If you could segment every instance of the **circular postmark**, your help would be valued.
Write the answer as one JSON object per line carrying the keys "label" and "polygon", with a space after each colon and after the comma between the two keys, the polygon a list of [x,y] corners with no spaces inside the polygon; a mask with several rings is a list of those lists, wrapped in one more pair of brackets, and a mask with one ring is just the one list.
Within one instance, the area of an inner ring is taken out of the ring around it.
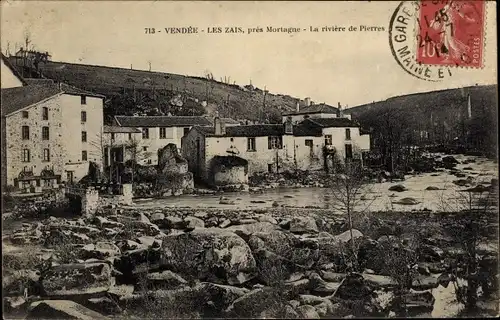
{"label": "circular postmark", "polygon": [[419,79],[423,80],[436,82],[445,80],[451,77],[452,73],[450,67],[422,64],[417,61],[417,51],[423,42],[419,33],[419,19],[420,1],[403,1],[398,5],[391,18],[389,28],[389,42],[392,54],[399,66],[409,74]]}

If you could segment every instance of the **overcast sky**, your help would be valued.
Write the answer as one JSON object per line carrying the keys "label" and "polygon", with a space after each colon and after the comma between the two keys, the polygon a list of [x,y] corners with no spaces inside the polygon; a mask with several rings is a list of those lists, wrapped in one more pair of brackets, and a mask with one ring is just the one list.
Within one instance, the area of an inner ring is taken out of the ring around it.
{"label": "overcast sky", "polygon": [[[28,31],[36,49],[50,52],[54,61],[123,67],[148,70],[150,60],[153,70],[188,75],[202,76],[207,69],[217,78],[228,76],[238,84],[252,83],[273,93],[281,93],[303,98],[309,96],[314,101],[353,106],[402,94],[480,84],[496,84],[496,28],[495,3],[489,3],[485,68],[476,70],[457,69],[450,80],[436,84],[417,79],[403,71],[391,55],[388,38],[389,20],[399,2],[260,2],[225,3],[217,2],[156,2],[40,1],[11,1],[2,1],[1,22],[1,35],[2,53],[6,52],[8,42],[11,52],[23,42],[24,34]],[[346,26],[351,25],[381,26],[386,30],[382,32],[334,32],[312,33],[207,34],[187,35],[158,33],[154,35],[145,34],[145,28],[186,27],[193,26],[204,30],[212,26],[239,26],[245,29],[252,27],[272,27]]]}

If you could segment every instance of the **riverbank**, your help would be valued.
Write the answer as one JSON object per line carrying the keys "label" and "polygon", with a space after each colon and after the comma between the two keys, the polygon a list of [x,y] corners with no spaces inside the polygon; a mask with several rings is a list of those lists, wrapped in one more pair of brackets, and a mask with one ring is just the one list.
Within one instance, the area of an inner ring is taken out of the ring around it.
{"label": "riverbank", "polygon": [[[88,315],[96,312],[116,318],[189,316],[194,317],[240,317],[285,316],[306,318],[356,316],[420,315],[425,314],[453,316],[461,310],[453,289],[453,274],[463,269],[464,253],[454,227],[467,217],[456,213],[377,212],[354,216],[353,224],[357,259],[349,259],[350,234],[346,217],[325,209],[285,208],[281,207],[249,209],[144,208],[120,206],[103,210],[98,216],[86,219],[76,217],[71,219],[51,218],[24,224],[3,241],[6,280],[4,281],[5,303],[12,314],[22,314],[36,301],[59,299],[82,305],[79,311]],[[485,234],[478,249],[483,274],[490,276],[482,281],[480,301],[493,301],[498,291],[492,279],[497,279],[498,217],[493,213],[483,221]],[[403,292],[407,302],[397,300],[398,275],[409,270],[397,263],[402,260],[389,248],[401,248],[414,262],[409,287]],[[35,307],[30,314],[35,317],[42,307]],[[55,309],[49,302],[42,302],[45,309]],[[499,310],[489,310],[482,315],[488,315]]]}

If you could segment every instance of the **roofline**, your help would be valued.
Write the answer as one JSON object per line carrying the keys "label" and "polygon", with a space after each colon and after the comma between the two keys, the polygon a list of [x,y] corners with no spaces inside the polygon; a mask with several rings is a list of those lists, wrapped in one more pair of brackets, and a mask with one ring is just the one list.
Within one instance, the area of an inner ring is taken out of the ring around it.
{"label": "roofline", "polygon": [[[63,92],[65,94],[77,96],[83,96],[81,95],[88,96],[103,99],[107,98],[106,97],[106,96],[89,92],[87,93],[75,93],[67,92],[63,89],[61,89]],[[74,87],[77,89],[81,90],[81,89]]]}
{"label": "roofline", "polygon": [[32,107],[41,103],[43,103],[54,98],[63,94],[65,93],[61,91],[51,96],[36,102],[32,104],[17,110],[3,115],[3,116],[8,117]]}
{"label": "roofline", "polygon": [[332,113],[321,111],[312,111],[314,112],[300,111],[298,112],[294,111],[296,112],[284,113],[283,112],[282,116],[290,115],[294,115],[311,114],[323,113],[332,114],[336,114],[332,112]]}
{"label": "roofline", "polygon": [[184,127],[189,126],[193,127],[198,126],[211,126],[213,125],[209,120],[202,116],[171,116],[170,117],[181,118],[188,117],[190,118],[195,117],[202,118],[208,121],[208,123],[204,124],[196,124],[176,125],[178,124],[165,126],[166,125],[152,126],[130,126],[122,125],[118,119],[116,118],[119,117],[137,118],[148,117],[169,117],[169,116],[133,116],[119,115],[115,115],[114,118],[117,124],[117,126],[123,127],[140,128],[147,128],[168,127]]}
{"label": "roofline", "polygon": [[10,62],[6,56],[2,53],[1,54],[2,60],[3,60],[5,65],[10,69],[21,82],[23,85],[24,86],[28,85],[28,84],[20,74],[17,70]]}

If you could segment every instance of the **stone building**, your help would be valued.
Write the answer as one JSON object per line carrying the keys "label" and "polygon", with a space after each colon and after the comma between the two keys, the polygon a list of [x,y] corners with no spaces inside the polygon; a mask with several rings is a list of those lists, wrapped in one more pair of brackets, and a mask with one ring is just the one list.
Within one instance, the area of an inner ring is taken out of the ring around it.
{"label": "stone building", "polygon": [[[227,182],[231,176],[235,184],[244,179],[245,174],[250,176],[256,173],[269,172],[280,172],[286,170],[314,170],[329,169],[332,165],[334,154],[341,161],[348,159],[357,159],[362,162],[362,153],[370,148],[369,135],[360,135],[359,124],[347,118],[329,118],[307,119],[296,124],[289,118],[282,124],[267,124],[226,127],[216,116],[213,127],[193,127],[182,140],[182,149],[183,157],[187,159],[190,171],[199,179],[215,185],[217,175],[224,176],[222,179]],[[224,166],[225,175],[219,175],[220,162],[229,164]]]}
{"label": "stone building", "polygon": [[181,138],[194,126],[202,126],[211,125],[210,121],[204,117],[198,116],[115,116],[114,121],[116,126],[137,129],[141,131],[141,136],[138,144],[141,151],[144,155],[139,163],[145,165],[151,164],[156,165],[158,160],[156,156],[158,150],[171,143],[175,144],[180,151],[181,147]]}
{"label": "stone building", "polygon": [[104,96],[85,91],[62,83],[55,83],[51,80],[45,79],[33,81],[26,79],[23,86],[4,88],[3,83],[1,93],[2,117],[2,150],[4,150],[2,166],[5,170],[4,184],[19,187],[52,187],[63,181],[76,182],[87,174],[90,160],[101,166],[102,162],[102,151],[100,142],[103,123],[103,102]]}
{"label": "stone building", "polygon": [[103,128],[103,138],[104,156],[103,163],[105,167],[111,166],[117,163],[124,163],[128,160],[142,160],[143,156],[141,150],[136,148],[140,148],[139,143],[142,137],[141,130],[135,128],[115,126],[105,126]]}
{"label": "stone building", "polygon": [[344,115],[342,107],[339,102],[337,108],[324,103],[319,104],[315,104],[311,102],[310,98],[305,98],[304,103],[301,107],[301,102],[297,102],[296,111],[284,113],[282,116],[283,122],[290,118],[294,124],[298,123],[306,119],[311,118],[315,119],[320,118],[341,118],[346,117],[350,119],[350,115]]}

